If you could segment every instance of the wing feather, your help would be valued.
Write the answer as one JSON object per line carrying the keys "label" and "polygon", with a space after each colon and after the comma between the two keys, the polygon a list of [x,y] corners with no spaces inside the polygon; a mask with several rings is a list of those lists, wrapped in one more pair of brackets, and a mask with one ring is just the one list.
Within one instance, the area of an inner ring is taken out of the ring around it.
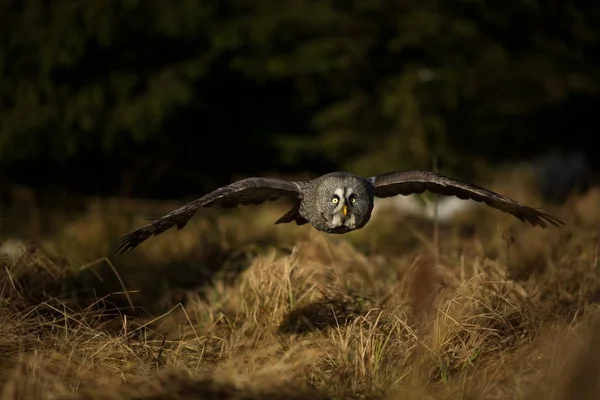
{"label": "wing feather", "polygon": [[296,183],[273,178],[265,178],[253,177],[240,180],[220,188],[175,210],[159,218],[153,219],[152,223],[124,235],[115,247],[114,254],[121,254],[131,250],[149,238],[160,234],[174,226],[181,230],[188,222],[199,208],[215,206],[223,208],[232,208],[244,205],[257,205],[284,197],[299,197],[299,187]]}
{"label": "wing feather", "polygon": [[548,228],[548,223],[555,226],[559,226],[565,223],[561,219],[524,205],[512,199],[481,187],[429,171],[410,170],[386,173],[369,178],[370,182],[374,185],[374,196],[382,198],[400,195],[420,194],[427,191],[448,196],[455,196],[461,199],[468,199],[484,203],[491,207],[514,216],[524,222],[528,222],[533,226]]}

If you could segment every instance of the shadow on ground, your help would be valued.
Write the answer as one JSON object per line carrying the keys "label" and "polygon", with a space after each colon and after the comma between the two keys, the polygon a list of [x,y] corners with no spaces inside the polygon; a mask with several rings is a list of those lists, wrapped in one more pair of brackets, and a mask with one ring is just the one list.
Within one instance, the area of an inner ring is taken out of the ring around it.
{"label": "shadow on ground", "polygon": [[346,296],[320,300],[294,309],[285,315],[278,329],[279,333],[286,334],[301,334],[318,331],[322,331],[334,327],[346,326],[351,323],[360,316],[366,315],[368,311],[374,307],[374,302],[361,296],[351,295]]}

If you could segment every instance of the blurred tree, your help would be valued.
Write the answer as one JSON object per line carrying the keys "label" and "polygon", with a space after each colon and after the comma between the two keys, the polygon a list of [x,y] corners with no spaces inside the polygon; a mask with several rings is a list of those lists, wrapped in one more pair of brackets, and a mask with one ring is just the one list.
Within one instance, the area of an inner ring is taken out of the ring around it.
{"label": "blurred tree", "polygon": [[283,3],[241,0],[236,2],[240,16],[222,26],[223,36],[212,36],[216,44],[229,47],[236,55],[231,64],[256,79],[277,79],[293,77],[306,104],[318,104],[312,126],[323,138],[318,141],[293,137],[280,138],[279,144],[288,151],[319,151],[346,167],[366,174],[393,168],[430,167],[432,155],[441,156],[449,169],[484,166],[485,158],[500,152],[505,157],[520,150],[524,139],[533,139],[524,128],[515,127],[515,118],[549,104],[565,100],[572,92],[598,93],[598,63],[591,64],[581,57],[587,46],[600,44],[598,17],[588,10],[566,2],[512,1],[500,3],[482,0],[439,2],[369,0],[355,1],[294,1]]}
{"label": "blurred tree", "polygon": [[193,96],[190,82],[199,79],[212,59],[205,27],[212,17],[211,1],[180,0],[175,7],[165,2],[132,0],[122,1],[49,2],[40,0],[2,2],[0,13],[3,20],[0,29],[3,49],[0,64],[3,74],[0,84],[2,115],[0,130],[0,159],[23,158],[49,152],[53,157],[64,158],[90,147],[99,145],[108,150],[113,148],[126,137],[140,142],[161,131],[161,124],[177,106],[188,104]]}
{"label": "blurred tree", "polygon": [[[485,167],[502,159],[517,157],[578,141],[584,147],[598,124],[595,117],[599,80],[600,18],[592,3],[572,2],[457,0],[450,1],[380,0],[343,1],[325,0],[233,0],[226,2],[183,0],[171,3],[154,0],[51,2],[39,0],[7,1],[0,3],[0,110],[0,163],[4,166],[18,165],[20,171],[34,160],[43,160],[38,169],[53,163],[71,171],[65,160],[102,165],[110,181],[119,173],[138,183],[141,175],[155,176],[144,183],[148,191],[159,176],[175,185],[213,178],[221,183],[225,176],[216,177],[212,163],[218,158],[225,174],[257,172],[264,169],[319,170],[335,166],[366,175],[396,168],[430,168],[433,155],[441,161],[443,171],[466,175],[485,172]],[[227,157],[230,150],[240,153],[240,157]],[[205,143],[210,136],[217,149]]]}

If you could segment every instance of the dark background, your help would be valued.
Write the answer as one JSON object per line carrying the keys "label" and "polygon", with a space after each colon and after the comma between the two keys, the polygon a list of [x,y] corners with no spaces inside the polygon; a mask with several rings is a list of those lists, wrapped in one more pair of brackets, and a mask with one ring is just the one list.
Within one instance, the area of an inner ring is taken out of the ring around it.
{"label": "dark background", "polygon": [[568,1],[480,1],[291,0],[286,2],[272,0],[84,1],[4,0],[0,5],[0,177],[3,185],[15,184],[81,194],[167,198],[202,193],[237,177],[260,174],[317,174],[340,168],[365,175],[406,168],[431,168],[434,155],[442,172],[477,180],[502,163],[526,160],[552,152],[582,152],[595,172],[600,169],[595,142],[600,126],[600,7],[593,2]]}

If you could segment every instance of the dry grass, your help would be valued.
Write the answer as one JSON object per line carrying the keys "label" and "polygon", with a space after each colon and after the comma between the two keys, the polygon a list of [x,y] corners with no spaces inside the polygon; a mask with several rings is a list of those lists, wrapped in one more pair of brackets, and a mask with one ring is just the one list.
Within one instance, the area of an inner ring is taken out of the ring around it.
{"label": "dry grass", "polygon": [[[544,230],[531,228],[508,216],[480,207],[449,226],[439,226],[440,244],[433,243],[431,223],[395,217],[378,219],[361,231],[343,237],[322,235],[307,227],[271,225],[286,206],[199,213],[188,227],[150,240],[128,256],[104,259],[118,235],[143,223],[139,216],[116,201],[95,201],[76,213],[54,213],[44,221],[19,220],[21,232],[37,239],[18,260],[3,260],[0,283],[0,372],[2,399],[199,399],[347,399],[592,399],[599,388],[600,329],[597,302],[600,292],[598,256],[600,216],[600,191],[573,200],[561,210],[551,210],[568,220],[565,228]],[[172,205],[153,205],[144,214],[161,213]],[[507,187],[503,192],[524,198]]]}

